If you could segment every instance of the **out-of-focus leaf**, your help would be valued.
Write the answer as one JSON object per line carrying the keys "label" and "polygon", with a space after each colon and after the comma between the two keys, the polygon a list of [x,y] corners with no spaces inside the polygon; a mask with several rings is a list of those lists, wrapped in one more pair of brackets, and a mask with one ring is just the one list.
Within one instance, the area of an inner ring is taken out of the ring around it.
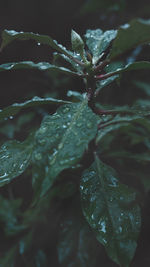
{"label": "out-of-focus leaf", "polygon": [[29,231],[24,237],[20,239],[19,244],[19,251],[20,255],[21,255],[25,254],[29,249],[30,251],[30,248],[32,243],[33,237],[33,232],[31,231]]}
{"label": "out-of-focus leaf", "polygon": [[33,150],[33,141],[32,137],[30,137],[22,143],[18,141],[14,140],[13,141],[9,141],[3,144],[0,149],[0,186],[2,186],[10,182],[14,178],[22,174],[26,169],[31,162],[31,158]]}
{"label": "out-of-focus leaf", "polygon": [[113,43],[112,48],[112,49],[108,58],[112,60],[113,59],[114,59],[122,54],[139,45],[145,44],[150,42],[150,20],[138,19],[134,19],[128,24],[126,24],[120,27],[117,34],[116,38]]}
{"label": "out-of-focus leaf", "polygon": [[35,261],[36,267],[47,267],[48,266],[47,259],[46,255],[45,254],[42,250],[38,250],[38,251],[35,257]]}
{"label": "out-of-focus leaf", "polygon": [[85,33],[86,43],[89,49],[92,54],[93,58],[92,57],[93,64],[96,64],[99,59],[100,59],[103,54],[103,53],[107,48],[112,40],[116,37],[117,31],[115,30],[109,30],[105,32],[104,33],[101,29],[98,29],[94,30],[87,30],[86,35]]}
{"label": "out-of-focus leaf", "polygon": [[58,239],[57,252],[58,250],[58,258],[60,265],[60,266],[67,267],[71,266],[72,267],[77,267],[75,266],[82,267],[97,267],[96,262],[99,251],[98,252],[97,242],[87,223],[83,220],[82,216],[83,215],[79,213],[79,208],[75,207],[73,210],[69,211],[68,215],[63,218],[60,225],[60,229]]}
{"label": "out-of-focus leaf", "polygon": [[8,235],[13,235],[20,232],[20,231],[24,229],[24,226],[20,224],[19,225],[18,218],[16,218],[20,215],[20,211],[19,209],[21,205],[21,199],[10,200],[6,199],[1,196],[0,197],[0,221],[4,223],[4,230],[7,236]]}
{"label": "out-of-focus leaf", "polygon": [[0,71],[16,70],[19,69],[36,69],[42,71],[57,71],[62,73],[71,75],[76,76],[78,76],[79,75],[75,72],[71,71],[71,70],[64,67],[62,67],[50,64],[51,63],[45,62],[35,63],[31,61],[23,61],[21,62],[15,62],[7,63],[0,65]]}
{"label": "out-of-focus leaf", "polygon": [[135,81],[137,80],[133,81],[133,82],[137,87],[141,89],[145,92],[147,96],[150,96],[150,83],[148,83],[141,81]]}
{"label": "out-of-focus leaf", "polygon": [[21,110],[26,108],[31,107],[37,106],[45,104],[61,104],[70,103],[69,101],[65,101],[57,99],[50,98],[50,97],[45,98],[41,98],[36,96],[30,100],[25,101],[27,102],[21,103],[15,103],[10,106],[7,107],[2,110],[0,110],[0,120],[3,120],[5,118],[16,115]]}
{"label": "out-of-focus leaf", "polygon": [[109,257],[114,261],[121,266],[129,267],[131,261],[134,255],[136,248],[136,244],[141,224],[140,209],[136,202],[136,192],[132,189],[120,183],[116,177],[117,177],[115,170],[108,166],[102,163],[96,155],[95,161],[90,168],[84,171],[80,185],[82,202],[83,212],[88,222],[96,234],[97,238],[101,244],[103,244]]}
{"label": "out-of-focus leaf", "polygon": [[87,99],[85,98],[82,102],[71,104],[65,105],[59,108],[55,114],[45,117],[43,121],[39,130],[37,131],[35,139],[36,141],[35,150],[33,156],[33,163],[39,164],[43,164],[45,167],[45,178],[42,185],[42,195],[44,195],[54,182],[56,176],[63,170],[71,167],[76,165],[83,155],[83,154],[88,146],[88,143],[95,137],[97,130],[97,126],[99,118],[98,116],[94,114],[87,104]]}
{"label": "out-of-focus leaf", "polygon": [[0,258],[0,267],[15,267],[15,261],[17,250],[17,245],[16,245],[8,251],[6,252],[4,256]]}
{"label": "out-of-focus leaf", "polygon": [[80,11],[81,13],[82,14],[94,12],[100,11],[102,10],[106,12],[114,11],[118,11],[124,8],[125,6],[125,1],[123,0],[115,1],[117,0],[101,0],[103,1],[95,0],[89,0],[89,1],[87,0],[83,6],[82,6]]}

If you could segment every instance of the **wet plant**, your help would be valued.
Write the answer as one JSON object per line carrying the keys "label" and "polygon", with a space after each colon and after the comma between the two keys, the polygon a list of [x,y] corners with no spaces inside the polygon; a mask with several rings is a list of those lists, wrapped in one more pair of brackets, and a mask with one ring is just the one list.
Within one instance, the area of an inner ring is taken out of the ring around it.
{"label": "wet plant", "polygon": [[[127,90],[122,90],[122,80],[130,73],[137,74],[150,68],[150,62],[136,60],[144,45],[149,45],[150,39],[150,20],[135,19],[116,30],[109,30],[104,32],[100,29],[88,30],[83,38],[72,29],[71,40],[72,50],[67,49],[48,36],[33,33],[17,32],[13,30],[4,30],[2,34],[1,53],[5,47],[15,40],[33,40],[40,45],[46,45],[55,50],[53,54],[53,64],[48,62],[35,63],[31,61],[13,62],[0,65],[0,71],[7,71],[25,69],[31,69],[46,72],[53,79],[60,79],[65,76],[82,81],[83,86],[76,91],[68,91],[63,100],[51,97],[35,97],[23,103],[17,103],[0,110],[1,132],[12,140],[5,140],[0,149],[0,186],[3,187],[0,198],[0,221],[2,226],[3,238],[8,244],[1,254],[0,261],[0,266],[7,267],[26,266],[30,267],[37,266],[79,266],[84,267],[105,266],[104,257],[108,260],[107,266],[119,266],[124,267],[133,266],[132,261],[135,254],[141,227],[141,210],[144,206],[144,201],[150,188],[150,184],[148,172],[149,168],[150,128],[150,111],[149,107],[150,85],[139,81],[130,79],[130,86],[145,92],[147,99],[137,99],[136,95],[125,104]],[[13,131],[17,132],[26,122],[30,122],[30,131],[24,140],[13,140],[13,134],[8,133],[3,124],[8,123],[8,118],[15,119]],[[23,187],[27,178],[30,189],[22,199],[16,197],[16,183]],[[37,112],[41,105],[43,114],[44,105],[50,109],[50,114],[40,117],[38,112],[32,113],[35,108]],[[41,123],[40,127],[31,125],[37,115]],[[121,91],[122,98],[121,103],[117,103],[118,90]],[[23,205],[29,195],[29,205]],[[22,118],[23,122],[19,121],[19,113]]]}

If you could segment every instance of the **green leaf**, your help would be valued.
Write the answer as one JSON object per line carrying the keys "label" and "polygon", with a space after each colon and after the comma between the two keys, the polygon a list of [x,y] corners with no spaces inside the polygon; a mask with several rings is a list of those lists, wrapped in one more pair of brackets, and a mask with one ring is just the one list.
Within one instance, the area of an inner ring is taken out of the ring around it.
{"label": "green leaf", "polygon": [[52,39],[51,37],[46,35],[41,35],[37,34],[30,32],[32,33],[26,32],[19,32],[12,30],[4,30],[2,33],[2,39],[1,50],[5,47],[10,43],[15,40],[30,40],[30,39],[34,40],[38,43],[47,45],[51,47],[61,53],[66,55],[70,57],[70,55],[66,48],[61,45],[57,43],[57,41]]}
{"label": "green leaf", "polygon": [[82,178],[80,187],[81,191],[81,195],[83,211],[85,217],[92,228],[95,231],[97,238],[101,244],[103,244],[109,257],[120,266],[129,267],[131,261],[134,255],[136,248],[136,244],[141,225],[140,210],[139,206],[136,203],[136,192],[132,189],[127,186],[120,183],[116,177],[117,177],[115,170],[108,166],[102,163],[96,155],[95,162],[91,166],[91,167],[84,172]]}
{"label": "green leaf", "polygon": [[4,223],[4,228],[5,234],[10,236],[18,233],[22,230],[24,230],[24,226],[20,224],[19,224],[18,220],[18,216],[21,215],[20,207],[22,203],[21,199],[10,200],[3,198],[5,197],[0,196],[0,208],[1,206],[0,213],[0,221]]}
{"label": "green leaf", "polygon": [[38,251],[35,257],[36,267],[47,267],[48,266],[47,259],[47,258],[45,254],[42,250],[38,250]]}
{"label": "green leaf", "polygon": [[15,245],[15,246],[10,249],[10,250],[6,252],[4,256],[0,258],[0,267],[15,267],[15,260],[17,252],[17,245]]}
{"label": "green leaf", "polygon": [[146,69],[150,69],[150,62],[144,61],[140,61],[142,62],[136,62],[127,64],[126,66],[122,68],[117,68],[119,69],[115,70],[115,75],[120,74],[127,71],[135,70]]}
{"label": "green leaf", "polygon": [[18,141],[14,140],[13,141],[9,141],[3,144],[0,149],[0,186],[2,186],[9,183],[14,178],[22,174],[26,169],[30,163],[33,149],[33,139],[30,137],[22,143]]}
{"label": "green leaf", "polygon": [[96,140],[96,143],[99,143],[104,136],[112,131],[119,129],[122,127],[128,126],[131,123],[133,123],[143,118],[139,115],[127,115],[121,116],[118,114],[111,119],[110,120],[110,115],[106,115],[105,118],[105,122],[104,122],[99,125],[99,129]]}
{"label": "green leaf", "polygon": [[[81,73],[82,69],[82,66],[81,66],[76,62],[67,56],[66,55],[55,52],[53,54],[53,62],[55,65],[55,61],[56,62],[60,59],[62,59],[70,63],[74,70],[75,70],[79,73]],[[80,61],[82,60],[81,56],[77,53],[70,51],[69,50],[69,54],[73,57],[76,59],[74,60]]]}
{"label": "green leaf", "polygon": [[63,170],[71,167],[76,165],[83,155],[83,154],[88,146],[88,143],[95,137],[97,130],[97,126],[99,117],[94,114],[87,104],[87,99],[85,99],[81,102],[72,104],[65,105],[59,108],[55,114],[46,117],[43,121],[39,130],[37,131],[35,139],[36,141],[36,148],[33,157],[33,161],[37,164],[43,164],[44,167],[46,163],[47,164],[45,168],[45,179],[43,180],[42,191],[43,196],[51,186],[54,181],[56,176]]}
{"label": "green leaf", "polygon": [[69,101],[65,101],[51,98],[52,97],[42,98],[36,96],[30,100],[25,101],[27,102],[21,103],[15,103],[12,105],[7,107],[2,110],[0,110],[0,120],[2,120],[7,117],[16,115],[21,110],[26,108],[31,107],[37,106],[45,104],[59,104],[70,103]]}
{"label": "green leaf", "polygon": [[73,30],[71,32],[71,36],[72,50],[76,52],[77,53],[81,54],[81,56],[84,52],[84,43],[81,37],[78,33]]}
{"label": "green leaf", "polygon": [[88,0],[90,1],[86,1],[84,5],[82,7],[80,11],[82,15],[83,14],[89,13],[102,11],[102,10],[106,12],[114,11],[118,11],[125,7],[125,1],[123,0],[115,1],[117,0],[100,0],[102,1],[96,0]]}
{"label": "green leaf", "polygon": [[61,67],[53,65],[47,62],[33,63],[35,62],[29,61],[24,61],[22,62],[17,62],[7,63],[0,65],[0,71],[12,70],[23,69],[36,69],[42,71],[58,71],[66,74],[78,76],[79,74],[68,69],[64,67]]}
{"label": "green leaf", "polygon": [[117,75],[113,75],[115,76],[112,76],[104,80],[97,81],[96,84],[96,90],[95,95],[97,95],[101,90],[103,88],[111,83],[116,80],[119,76]]}
{"label": "green leaf", "polygon": [[113,43],[112,48],[112,49],[108,58],[112,60],[124,53],[134,48],[139,45],[145,44],[150,42],[150,20],[138,19],[134,19],[128,24],[126,24],[120,27],[117,34],[116,38]]}
{"label": "green leaf", "polygon": [[[97,267],[96,262],[98,254],[99,254],[97,241],[87,223],[83,220],[82,215],[79,211],[80,211],[79,207],[72,205],[73,206],[64,217],[61,221],[59,233],[58,238],[58,243],[57,247],[58,255],[58,260],[60,264],[60,266],[69,267],[69,266],[74,267]],[[77,204],[80,205],[80,203]]]}
{"label": "green leaf", "polygon": [[145,82],[141,81],[136,81],[136,80],[132,82],[139,88],[143,90],[148,97],[150,96],[150,83]]}
{"label": "green leaf", "polygon": [[87,30],[86,35],[85,33],[86,43],[93,56],[92,60],[94,65],[95,64],[99,61],[98,60],[103,56],[103,53],[107,48],[112,40],[116,37],[117,31],[115,30],[111,30],[104,32],[100,29],[95,29],[97,30]]}

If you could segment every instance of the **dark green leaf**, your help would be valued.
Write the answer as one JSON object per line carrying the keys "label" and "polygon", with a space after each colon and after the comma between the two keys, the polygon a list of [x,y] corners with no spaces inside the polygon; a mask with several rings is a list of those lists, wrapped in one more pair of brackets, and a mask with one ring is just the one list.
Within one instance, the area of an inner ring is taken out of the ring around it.
{"label": "dark green leaf", "polygon": [[102,10],[104,11],[105,9],[105,12],[110,11],[118,11],[123,8],[125,7],[125,1],[123,0],[115,1],[117,0],[100,0],[102,1],[96,0],[89,0],[88,2],[87,0],[81,9],[81,14],[89,13],[94,12],[100,11]]}
{"label": "dark green leaf", "polygon": [[117,36],[113,43],[111,53],[110,51],[109,59],[113,59],[128,51],[133,48],[134,48],[139,45],[145,44],[150,42],[150,20],[138,19],[134,19],[128,24],[126,24],[120,27],[118,31]]}
{"label": "dark green leaf", "polygon": [[0,71],[12,70],[23,69],[37,69],[43,71],[58,71],[66,74],[73,75],[78,75],[78,74],[64,67],[61,67],[53,65],[47,62],[33,63],[35,62],[29,61],[24,61],[22,62],[17,62],[7,63],[0,65]]}
{"label": "dark green leaf", "polygon": [[43,164],[45,167],[45,178],[43,182],[42,189],[42,196],[50,188],[56,176],[63,170],[71,167],[77,164],[77,163],[81,158],[90,141],[95,137],[97,130],[98,118],[87,105],[87,99],[85,99],[79,103],[70,104],[60,107],[54,115],[48,116],[44,119],[40,128],[36,134],[36,148],[33,157],[33,161],[37,164]]}
{"label": "dark green leaf", "polygon": [[100,29],[95,29],[97,30],[87,30],[86,35],[85,33],[86,43],[93,56],[92,60],[94,65],[95,64],[96,64],[99,59],[103,56],[103,53],[107,48],[112,40],[116,37],[117,31],[115,30],[111,30],[104,32]]}
{"label": "dark green leaf", "polygon": [[105,122],[101,123],[99,126],[99,130],[97,135],[96,142],[97,143],[108,133],[115,130],[120,129],[122,127],[128,126],[131,123],[133,123],[142,118],[140,115],[128,115],[120,116],[119,114],[115,116],[113,117],[115,118],[110,119],[110,115],[107,116],[106,114],[105,118]]}
{"label": "dark green leaf", "polygon": [[116,172],[110,167],[102,163],[96,155],[96,159],[89,169],[84,172],[82,177],[80,189],[81,189],[81,193],[83,212],[88,222],[95,232],[100,243],[104,245],[108,255],[114,261],[121,266],[128,267],[134,255],[136,248],[136,244],[138,236],[140,229],[141,220],[140,215],[140,209],[136,202],[136,192],[132,189],[120,183],[117,178]]}
{"label": "dark green leaf", "polygon": [[[55,61],[56,62],[60,59],[62,59],[70,63],[74,70],[76,70],[78,73],[81,72],[82,68],[82,66],[81,66],[76,62],[67,56],[66,55],[55,52],[53,54],[53,62],[55,65]],[[82,60],[80,55],[74,52],[74,53],[70,51],[69,50],[70,55],[74,57],[76,60],[80,61]]]}
{"label": "dark green leaf", "polygon": [[0,149],[0,186],[2,186],[10,182],[14,178],[22,174],[26,169],[30,163],[33,149],[33,140],[32,138],[28,138],[27,140],[22,143],[18,141],[12,140],[14,141],[9,141],[3,144]]}
{"label": "dark green leaf", "polygon": [[58,239],[57,252],[58,250],[58,258],[60,265],[60,266],[67,267],[97,267],[96,262],[99,251],[98,252],[97,240],[96,240],[87,223],[83,220],[82,216],[83,215],[79,213],[79,207],[73,205],[73,209],[69,210],[68,214],[62,220],[60,225],[60,229]]}
{"label": "dark green leaf", "polygon": [[2,34],[2,39],[1,50],[10,43],[15,40],[30,40],[30,39],[34,40],[38,43],[47,45],[51,47],[61,53],[66,55],[70,57],[70,55],[66,49],[66,48],[59,44],[49,36],[45,35],[41,35],[37,34],[30,32],[32,33],[26,32],[17,32],[13,30],[4,30]]}
{"label": "dark green leaf", "polygon": [[0,258],[0,267],[15,267],[15,261],[17,250],[17,245],[15,245],[15,246],[10,249],[10,250],[6,252],[4,256]]}
{"label": "dark green leaf", "polygon": [[140,61],[142,62],[138,62],[130,63],[124,67],[122,68],[118,68],[116,71],[115,69],[115,74],[119,74],[127,71],[135,70],[146,69],[150,69],[150,62],[144,61]]}
{"label": "dark green leaf", "polygon": [[108,85],[114,81],[119,77],[119,75],[116,75],[112,76],[104,80],[97,81],[96,86],[96,90],[95,95],[97,95],[103,87],[107,86]]}
{"label": "dark green leaf", "polygon": [[21,205],[21,199],[10,200],[6,199],[1,196],[0,197],[0,208],[1,206],[0,213],[0,221],[4,223],[4,230],[6,235],[13,235],[20,232],[20,231],[24,229],[24,226],[19,224],[18,219],[18,215],[22,214],[21,213],[19,209]]}
{"label": "dark green leaf", "polygon": [[47,267],[48,266],[47,262],[47,258],[45,254],[42,250],[38,250],[37,255],[36,253],[35,259],[36,267]]}
{"label": "dark green leaf", "polygon": [[0,110],[0,120],[2,120],[7,117],[16,115],[19,111],[26,108],[31,107],[37,106],[45,104],[59,104],[70,103],[69,101],[65,101],[51,98],[49,97],[45,98],[41,98],[36,96],[30,100],[25,101],[27,102],[21,103],[15,103],[12,105],[7,107],[2,110]]}
{"label": "dark green leaf", "polygon": [[144,91],[147,96],[150,96],[150,83],[148,83],[141,81],[135,81],[137,80],[133,81],[133,82],[136,86]]}

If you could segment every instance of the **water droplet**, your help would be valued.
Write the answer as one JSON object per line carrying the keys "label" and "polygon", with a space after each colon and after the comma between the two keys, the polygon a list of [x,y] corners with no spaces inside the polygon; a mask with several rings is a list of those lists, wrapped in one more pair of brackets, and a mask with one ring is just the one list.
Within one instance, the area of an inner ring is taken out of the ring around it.
{"label": "water droplet", "polygon": [[90,122],[87,123],[87,128],[90,129],[92,128],[93,124]]}
{"label": "water droplet", "polygon": [[40,139],[39,138],[38,143],[43,146],[46,142],[45,139]]}
{"label": "water droplet", "polygon": [[58,145],[58,149],[62,149],[63,147],[63,143],[61,143]]}
{"label": "water droplet", "polygon": [[20,166],[20,170],[22,170],[24,166],[24,164],[21,164]]}
{"label": "water droplet", "polygon": [[92,221],[93,220],[95,219],[95,218],[93,213],[91,216]]}
{"label": "water droplet", "polygon": [[62,124],[62,128],[66,129],[67,127],[68,126],[64,124],[63,126]]}
{"label": "water droplet", "polygon": [[105,221],[100,220],[98,223],[99,226],[100,224],[100,231],[103,231],[101,232],[106,233],[106,225]]}
{"label": "water droplet", "polygon": [[49,164],[52,165],[55,163],[56,159],[56,157],[54,157],[50,160]]}
{"label": "water droplet", "polygon": [[70,119],[72,117],[71,114],[68,114],[68,118]]}
{"label": "water droplet", "polygon": [[68,113],[70,109],[69,107],[65,107],[63,110],[63,113]]}
{"label": "water droplet", "polygon": [[45,127],[41,127],[38,131],[39,134],[44,134],[46,132],[47,128],[48,127],[43,126]]}
{"label": "water droplet", "polygon": [[82,125],[81,121],[80,123],[79,121],[77,124],[77,127],[79,127],[79,129]]}
{"label": "water droplet", "polygon": [[96,196],[95,195],[91,197],[90,200],[92,202],[94,202],[96,200]]}
{"label": "water droplet", "polygon": [[36,160],[41,160],[42,158],[42,157],[41,153],[36,153],[34,157],[35,157]]}
{"label": "water droplet", "polygon": [[80,189],[83,190],[85,188],[81,185],[80,184]]}

